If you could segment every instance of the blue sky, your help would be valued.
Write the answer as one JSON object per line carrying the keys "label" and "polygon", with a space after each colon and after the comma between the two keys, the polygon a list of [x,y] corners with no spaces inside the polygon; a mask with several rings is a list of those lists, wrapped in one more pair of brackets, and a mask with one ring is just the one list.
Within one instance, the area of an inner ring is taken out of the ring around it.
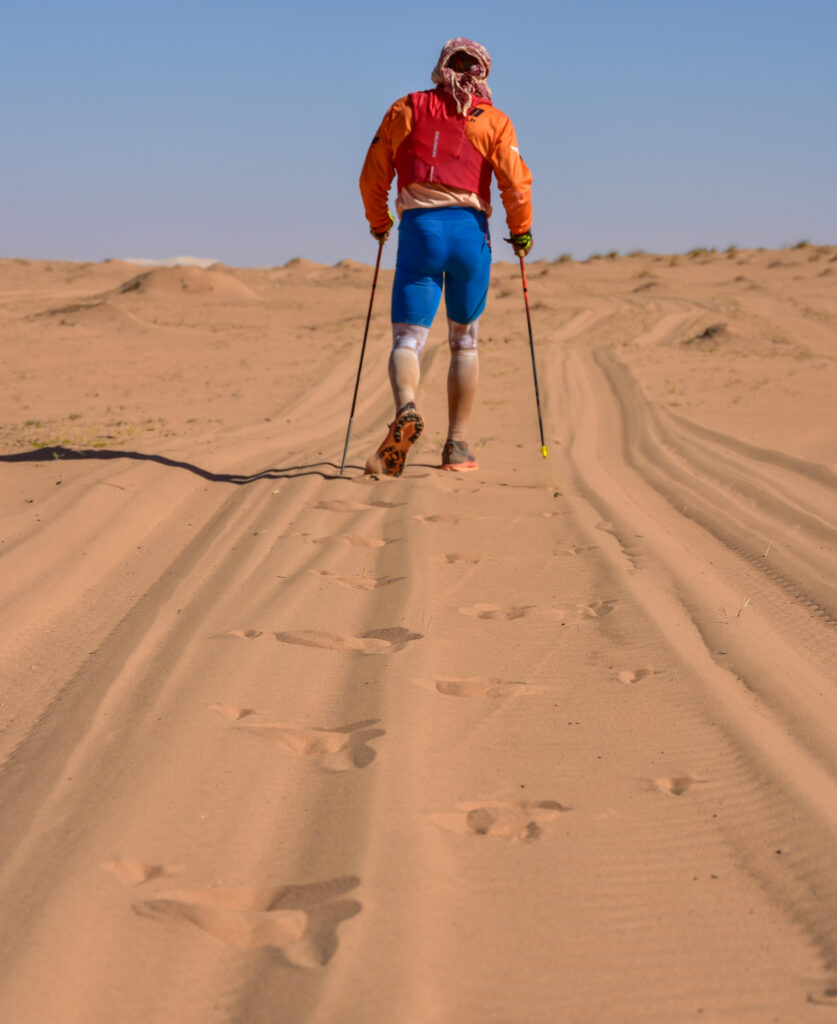
{"label": "blue sky", "polygon": [[[375,251],[363,218],[356,181],[369,142],[390,101],[429,84],[429,74],[445,39],[465,34],[483,43],[492,55],[494,101],[516,124],[523,156],[533,169],[536,254],[545,258],[616,250],[683,251],[697,245],[782,246],[802,239],[837,244],[837,60],[837,0],[666,0],[539,0],[514,8],[506,2],[410,4],[367,3],[155,0],[133,5],[97,0],[6,0],[0,13],[1,257],[96,259],[111,257],[209,256],[240,267],[274,265],[298,255],[329,264],[346,257],[372,262]],[[495,252],[504,257],[502,212],[492,218]],[[385,261],[392,265],[394,244],[388,244]]]}

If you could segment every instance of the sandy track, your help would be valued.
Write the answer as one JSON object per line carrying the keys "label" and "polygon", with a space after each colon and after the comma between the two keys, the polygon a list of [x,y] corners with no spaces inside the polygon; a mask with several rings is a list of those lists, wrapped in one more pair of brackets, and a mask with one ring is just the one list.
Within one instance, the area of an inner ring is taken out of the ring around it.
{"label": "sandy track", "polygon": [[[243,413],[205,366],[227,426],[188,433],[157,441],[154,458],[62,458],[3,462],[13,495],[34,494],[38,523],[16,503],[4,510],[3,651],[13,707],[3,736],[0,967],[0,1005],[10,1021],[553,1021],[822,1021],[837,1010],[837,900],[834,678],[834,471],[819,458],[823,435],[811,433],[814,456],[723,420],[654,400],[656,363],[694,360],[693,349],[670,351],[726,308],[715,280],[652,295],[634,273],[581,280],[583,268],[543,266],[532,281],[551,457],[539,458],[527,354],[520,341],[519,295],[508,267],[495,273],[493,319],[486,318],[479,472],[461,476],[436,471],[446,361],[436,348],[425,366],[426,433],[399,482],[362,479],[358,468],[386,419],[381,361],[369,363],[345,480],[335,477],[357,356],[351,312],[368,281],[353,267],[237,274],[236,284],[205,317],[258,327],[265,306],[336,325],[293,387],[260,408],[258,374],[245,367],[235,385],[253,399]],[[161,277],[151,298],[129,291],[131,316],[176,318]],[[279,333],[280,353],[291,364],[297,341]],[[764,309],[739,311],[741,333]]]}

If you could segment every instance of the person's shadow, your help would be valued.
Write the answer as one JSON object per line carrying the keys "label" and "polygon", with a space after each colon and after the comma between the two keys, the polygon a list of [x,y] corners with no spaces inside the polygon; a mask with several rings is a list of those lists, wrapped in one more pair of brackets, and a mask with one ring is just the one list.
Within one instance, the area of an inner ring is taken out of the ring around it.
{"label": "person's shadow", "polygon": [[[115,450],[99,448],[76,449],[55,445],[12,454],[0,455],[0,463],[46,462],[56,460],[68,461],[75,460],[105,460],[126,459],[154,462],[167,467],[189,471],[209,481],[241,485],[263,480],[275,480],[312,475],[317,475],[327,480],[341,479],[340,468],[334,463],[326,461],[283,467],[272,467],[253,474],[215,473],[188,462],[174,459],[161,455],[125,450]],[[346,469],[362,469],[358,466],[347,466]]]}

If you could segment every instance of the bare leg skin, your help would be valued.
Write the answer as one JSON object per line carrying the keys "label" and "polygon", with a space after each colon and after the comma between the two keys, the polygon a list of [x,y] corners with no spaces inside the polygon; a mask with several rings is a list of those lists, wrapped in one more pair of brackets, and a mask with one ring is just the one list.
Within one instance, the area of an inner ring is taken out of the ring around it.
{"label": "bare leg skin", "polygon": [[402,348],[391,351],[388,369],[393,394],[396,413],[408,403],[416,401],[416,394],[420,380],[420,366],[417,354],[413,349]]}
{"label": "bare leg skin", "polygon": [[478,386],[479,372],[477,345],[478,321],[465,325],[449,320],[449,343],[451,356],[447,382],[449,421],[447,440],[452,441],[465,441],[471,414]]}

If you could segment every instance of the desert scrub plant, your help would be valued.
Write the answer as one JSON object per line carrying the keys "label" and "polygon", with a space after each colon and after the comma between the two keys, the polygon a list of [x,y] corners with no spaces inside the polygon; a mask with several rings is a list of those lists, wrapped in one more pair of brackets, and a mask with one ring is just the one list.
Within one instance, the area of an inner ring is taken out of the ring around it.
{"label": "desert scrub plant", "polygon": [[572,262],[573,258],[571,253],[563,253],[554,261],[557,263],[561,263]]}

